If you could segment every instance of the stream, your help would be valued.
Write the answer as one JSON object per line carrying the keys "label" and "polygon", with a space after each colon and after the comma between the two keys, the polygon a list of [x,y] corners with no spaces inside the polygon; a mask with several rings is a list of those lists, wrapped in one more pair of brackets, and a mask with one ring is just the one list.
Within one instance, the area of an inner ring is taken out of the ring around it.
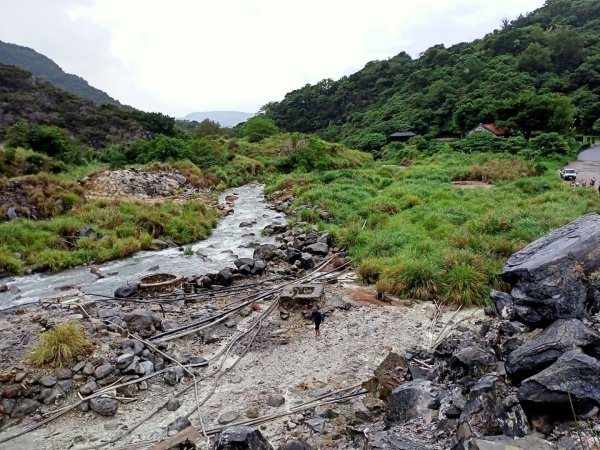
{"label": "stream", "polygon": [[[263,186],[248,185],[225,191],[219,198],[219,203],[224,203],[227,195],[234,194],[238,196],[234,206],[234,213],[222,218],[208,239],[192,244],[193,255],[187,256],[175,247],[159,251],[141,251],[122,259],[110,261],[97,265],[107,278],[98,279],[91,273],[88,265],[54,273],[38,274],[0,279],[0,284],[7,283],[10,292],[0,293],[0,307],[26,303],[57,294],[63,286],[72,285],[89,294],[112,295],[116,288],[130,281],[135,281],[143,276],[158,272],[168,272],[187,276],[217,271],[228,266],[233,266],[233,261],[239,257],[252,257],[255,244],[274,243],[274,237],[265,237],[260,234],[265,226],[274,222],[286,223],[284,215],[269,208],[264,200]],[[242,222],[251,222],[251,227],[239,227]],[[156,270],[148,270],[156,266],[160,267]],[[112,277],[107,275],[116,272]]]}

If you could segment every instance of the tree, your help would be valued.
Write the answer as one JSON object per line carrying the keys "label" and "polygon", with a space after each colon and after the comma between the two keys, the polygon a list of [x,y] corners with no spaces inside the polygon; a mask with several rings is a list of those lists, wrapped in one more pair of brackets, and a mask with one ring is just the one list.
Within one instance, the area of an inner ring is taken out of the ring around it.
{"label": "tree", "polygon": [[29,129],[28,123],[24,120],[20,119],[7,129],[5,140],[5,145],[7,148],[28,147],[27,138],[27,133]]}
{"label": "tree", "polygon": [[204,137],[221,134],[222,131],[221,126],[218,122],[211,120],[207,118],[198,124],[195,130],[196,135],[199,137]]}
{"label": "tree", "polygon": [[535,41],[529,45],[517,58],[517,66],[519,70],[531,73],[542,73],[552,69],[551,53],[550,49],[544,47]]}
{"label": "tree", "polygon": [[279,129],[271,119],[263,115],[258,115],[248,120],[242,127],[242,133],[243,137],[247,137],[250,142],[258,142],[270,136],[279,132]]}
{"label": "tree", "polygon": [[598,118],[594,123],[592,127],[593,131],[600,134],[600,118]]}

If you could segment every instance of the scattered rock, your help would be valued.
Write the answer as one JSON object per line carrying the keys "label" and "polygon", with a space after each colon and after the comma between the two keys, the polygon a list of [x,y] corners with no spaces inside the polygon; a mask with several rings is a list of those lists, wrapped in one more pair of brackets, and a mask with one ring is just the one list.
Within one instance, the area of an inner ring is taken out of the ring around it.
{"label": "scattered rock", "polygon": [[111,374],[114,370],[114,366],[111,364],[108,363],[101,365],[95,369],[94,374],[95,378],[97,379],[101,379],[106,377]]}
{"label": "scattered rock", "polygon": [[45,387],[51,387],[55,385],[57,381],[56,377],[48,375],[44,375],[38,380],[39,384]]}
{"label": "scattered rock", "polygon": [[238,325],[237,324],[236,320],[232,318],[228,318],[224,323],[225,327],[230,328],[234,328]]}
{"label": "scattered rock", "polygon": [[286,310],[280,310],[280,318],[283,320],[288,320],[290,315],[290,313]]}
{"label": "scattered rock", "polygon": [[236,420],[239,416],[240,415],[236,412],[232,411],[228,411],[221,414],[218,419],[219,424],[224,425],[228,424]]}
{"label": "scattered rock", "polygon": [[97,397],[90,400],[90,405],[91,409],[100,415],[105,416],[114,416],[118,410],[119,404],[117,400],[110,398]]}
{"label": "scattered rock", "polygon": [[191,426],[191,423],[187,417],[181,416],[167,426],[167,436],[173,436],[186,428]]}
{"label": "scattered rock", "polygon": [[272,394],[267,400],[267,404],[272,407],[278,407],[282,406],[285,402],[285,398],[283,395],[277,394]]}
{"label": "scattered rock", "polygon": [[236,426],[224,429],[218,436],[213,446],[213,450],[229,450],[240,449],[263,450],[274,450],[273,448],[265,438],[260,431],[254,428],[243,426]]}
{"label": "scattered rock", "polygon": [[245,412],[246,417],[251,419],[258,418],[260,415],[258,408],[253,407],[248,409]]}
{"label": "scattered rock", "polygon": [[169,367],[164,373],[163,377],[166,383],[173,386],[180,382],[184,375],[184,371],[182,367],[178,366]]}
{"label": "scattered rock", "polygon": [[318,433],[322,433],[324,430],[326,422],[326,420],[322,418],[313,418],[306,420],[306,424],[314,431]]}
{"label": "scattered rock", "polygon": [[169,400],[166,407],[168,411],[176,411],[181,406],[180,401],[176,398],[172,397],[174,398],[169,399]]}

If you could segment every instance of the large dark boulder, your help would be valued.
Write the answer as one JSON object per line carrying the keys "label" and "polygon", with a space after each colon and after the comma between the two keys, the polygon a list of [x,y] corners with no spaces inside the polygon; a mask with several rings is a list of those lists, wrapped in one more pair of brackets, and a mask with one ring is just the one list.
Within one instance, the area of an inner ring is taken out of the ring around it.
{"label": "large dark boulder", "polygon": [[553,363],[565,352],[577,347],[596,352],[600,351],[600,335],[585,325],[579,319],[559,319],[539,334],[509,354],[505,367],[508,374],[514,380],[522,380],[544,369]]}
{"label": "large dark boulder", "polygon": [[483,377],[471,388],[466,404],[459,418],[459,428],[463,429],[463,436],[469,438],[473,436],[480,437],[485,436],[504,435],[512,437],[521,437],[530,433],[528,421],[514,389],[508,386],[498,374],[491,374]]}
{"label": "large dark boulder", "polygon": [[470,346],[461,349],[455,352],[450,361],[451,368],[455,370],[462,370],[464,374],[477,378],[494,370],[498,364],[495,356],[491,351],[475,346]]}
{"label": "large dark boulder", "polygon": [[522,402],[526,407],[539,410],[564,411],[569,415],[572,403],[578,411],[588,411],[591,407],[600,405],[600,361],[584,353],[579,349],[574,349],[565,353],[553,364],[544,370],[526,379],[522,382],[518,392]]}
{"label": "large dark boulder", "polygon": [[509,258],[501,275],[503,280],[511,284],[513,288],[511,292],[515,317],[528,324],[545,326],[560,318],[582,318],[591,313],[597,312],[600,306],[600,278],[593,275],[600,265],[600,215],[591,212],[535,241]]}
{"label": "large dark boulder", "polygon": [[433,399],[431,382],[423,379],[417,379],[403,384],[393,390],[389,396],[385,416],[385,422],[389,425],[395,423],[404,423],[412,419],[425,415],[428,411],[428,407]]}
{"label": "large dark boulder", "polygon": [[119,298],[129,298],[134,296],[139,290],[139,283],[135,282],[132,282],[125,285],[121,286],[114,291],[114,297]]}
{"label": "large dark boulder", "polygon": [[230,268],[222,268],[218,273],[217,279],[219,284],[223,286],[230,286],[233,282],[234,276]]}
{"label": "large dark boulder", "polygon": [[236,426],[223,429],[218,436],[213,446],[213,450],[275,450],[264,437],[260,431],[254,428],[243,426]]}

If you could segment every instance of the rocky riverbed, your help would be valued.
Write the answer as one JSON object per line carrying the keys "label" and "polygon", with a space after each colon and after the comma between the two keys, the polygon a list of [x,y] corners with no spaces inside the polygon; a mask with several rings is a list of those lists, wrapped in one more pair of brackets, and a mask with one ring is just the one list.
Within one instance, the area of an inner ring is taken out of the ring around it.
{"label": "rocky riverbed", "polygon": [[[2,448],[202,448],[206,432],[214,449],[240,448],[265,449],[356,448],[428,450],[457,449],[566,449],[595,448],[598,444],[600,333],[597,242],[600,237],[600,215],[589,214],[539,240],[510,258],[501,277],[512,287],[510,292],[492,292],[489,308],[451,311],[432,304],[379,297],[373,290],[357,284],[343,251],[332,247],[329,235],[304,225],[292,231],[282,223],[269,224],[262,232],[275,240],[254,248],[251,256],[239,258],[217,270],[186,276],[159,297],[147,296],[135,282],[116,289],[114,298],[91,297],[77,290],[46,297],[40,304],[6,310],[0,319],[0,415]],[[40,333],[66,321],[75,321],[84,325],[89,341],[87,352],[65,368],[35,369],[27,361]],[[309,320],[310,308],[318,302],[325,317],[320,338]],[[286,209],[293,199],[283,198],[277,208]]]}

